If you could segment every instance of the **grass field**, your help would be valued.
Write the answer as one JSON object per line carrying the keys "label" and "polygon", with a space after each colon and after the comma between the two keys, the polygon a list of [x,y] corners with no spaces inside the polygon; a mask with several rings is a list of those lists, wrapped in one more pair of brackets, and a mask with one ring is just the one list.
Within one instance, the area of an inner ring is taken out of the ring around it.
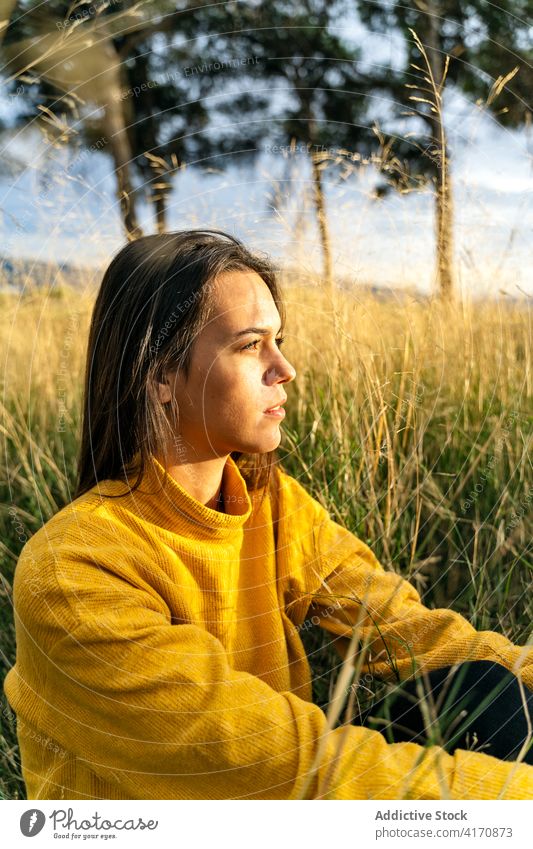
{"label": "grass field", "polygon": [[[298,374],[291,386],[280,452],[285,468],[330,510],[332,516],[369,543],[386,568],[396,570],[412,581],[429,607],[453,606],[479,629],[496,629],[520,645],[527,641],[533,619],[532,582],[533,475],[530,456],[533,433],[532,312],[529,304],[478,303],[450,306],[408,298],[377,301],[366,295],[339,291],[333,300],[317,286],[299,284],[293,277],[285,284],[288,318],[285,349]],[[93,297],[64,287],[0,297],[2,353],[1,552],[2,595],[1,630],[2,681],[15,656],[12,598],[13,571],[23,543],[70,499],[75,472],[86,336]],[[2,696],[0,771],[0,797],[11,799],[24,798],[13,717]],[[336,671],[325,634],[308,632],[305,641],[313,668],[315,701],[324,706]]]}

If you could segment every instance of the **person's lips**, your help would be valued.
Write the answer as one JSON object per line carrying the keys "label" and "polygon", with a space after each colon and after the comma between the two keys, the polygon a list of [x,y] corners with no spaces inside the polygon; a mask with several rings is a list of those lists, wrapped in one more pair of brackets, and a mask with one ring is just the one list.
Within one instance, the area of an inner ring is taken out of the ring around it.
{"label": "person's lips", "polygon": [[269,408],[263,412],[263,414],[276,419],[283,419],[286,415],[282,405],[286,403],[287,397],[285,396],[275,405]]}
{"label": "person's lips", "polygon": [[270,412],[279,411],[284,404],[285,404],[287,400],[286,396],[285,398],[278,402],[277,404],[270,407],[263,411],[266,413]]}

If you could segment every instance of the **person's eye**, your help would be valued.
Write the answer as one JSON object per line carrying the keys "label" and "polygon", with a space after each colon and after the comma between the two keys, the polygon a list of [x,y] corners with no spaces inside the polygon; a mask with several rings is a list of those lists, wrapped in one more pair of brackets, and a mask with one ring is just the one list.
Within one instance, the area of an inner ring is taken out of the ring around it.
{"label": "person's eye", "polygon": [[[241,348],[241,350],[256,350],[255,346],[262,340],[256,339]],[[282,337],[278,337],[276,340],[278,347],[281,347],[286,338]]]}
{"label": "person's eye", "polygon": [[243,350],[252,349],[252,347],[256,345],[262,340],[259,339],[257,339],[249,343],[240,349]]}

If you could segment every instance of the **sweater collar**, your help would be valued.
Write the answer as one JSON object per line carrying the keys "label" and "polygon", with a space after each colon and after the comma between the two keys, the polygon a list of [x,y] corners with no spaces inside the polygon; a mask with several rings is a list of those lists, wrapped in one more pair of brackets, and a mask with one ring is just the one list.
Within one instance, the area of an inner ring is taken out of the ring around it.
{"label": "sweater collar", "polygon": [[[141,518],[169,531],[198,539],[226,538],[242,528],[252,513],[253,505],[244,479],[234,459],[229,455],[223,470],[222,487],[225,498],[225,514],[207,507],[197,500],[169,474],[162,489],[165,472],[163,466],[151,455],[139,487],[133,492],[125,495],[121,503]],[[124,493],[124,481],[106,481],[106,487],[99,486],[101,495]],[[130,479],[130,484],[135,481],[136,476]]]}

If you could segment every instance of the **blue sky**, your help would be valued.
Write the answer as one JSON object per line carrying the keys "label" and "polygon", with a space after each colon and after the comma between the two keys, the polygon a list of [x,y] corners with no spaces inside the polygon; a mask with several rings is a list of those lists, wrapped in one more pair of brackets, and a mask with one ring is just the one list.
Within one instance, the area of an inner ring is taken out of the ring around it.
{"label": "blue sky", "polygon": [[[502,130],[489,115],[455,94],[448,102],[446,112],[453,163],[456,257],[459,285],[464,293],[495,295],[502,290],[513,296],[533,295],[531,252],[533,221],[533,140],[525,133]],[[53,152],[54,165],[39,133],[27,130],[4,138],[0,190],[4,255],[103,267],[124,242],[115,196],[115,183],[110,159],[100,154],[82,155],[65,151]],[[168,228],[215,227],[233,232],[250,244],[307,271],[321,268],[321,251],[310,196],[309,172],[304,154],[290,159],[264,154],[251,171],[235,166],[225,173],[204,175],[191,167],[177,176],[169,204]],[[434,268],[433,199],[430,190],[376,201],[370,196],[376,179],[370,167],[344,181],[332,179],[327,188],[327,202],[336,269],[345,278],[356,283],[416,288],[427,293],[432,288]],[[140,218],[146,233],[155,231],[149,208],[142,207]],[[10,176],[6,173],[11,159],[20,162],[20,173]],[[43,170],[54,176],[49,191],[42,184]],[[10,103],[0,104],[5,116],[9,113]],[[273,211],[271,197],[277,198]]]}
{"label": "blue sky", "polygon": [[[445,102],[445,114],[453,160],[456,268],[459,286],[464,293],[495,295],[502,291],[514,296],[533,295],[531,250],[533,223],[533,138],[525,133],[500,129],[492,117],[453,92]],[[110,158],[54,151],[55,166],[38,132],[25,131],[3,139],[0,178],[0,211],[4,231],[3,255],[103,267],[124,242],[117,204]],[[292,159],[263,155],[252,172],[235,166],[224,173],[207,175],[190,168],[177,176],[169,204],[168,225],[170,229],[204,226],[229,230],[249,244],[306,271],[321,269],[321,250],[310,195],[309,169],[304,155]],[[396,194],[377,202],[371,197],[376,175],[368,167],[344,181],[331,180],[327,187],[327,207],[336,271],[350,282],[415,288],[428,293],[434,285],[434,205],[430,190],[401,196]],[[386,68],[403,64],[403,45],[401,36],[366,32],[354,16],[346,16],[338,23],[345,41],[362,47],[362,61]],[[0,95],[0,118],[9,119],[13,115],[14,102]],[[150,209],[140,208],[140,217],[145,233],[155,232]],[[42,171],[56,175],[43,195]],[[9,158],[21,163],[20,173],[9,176]]]}

